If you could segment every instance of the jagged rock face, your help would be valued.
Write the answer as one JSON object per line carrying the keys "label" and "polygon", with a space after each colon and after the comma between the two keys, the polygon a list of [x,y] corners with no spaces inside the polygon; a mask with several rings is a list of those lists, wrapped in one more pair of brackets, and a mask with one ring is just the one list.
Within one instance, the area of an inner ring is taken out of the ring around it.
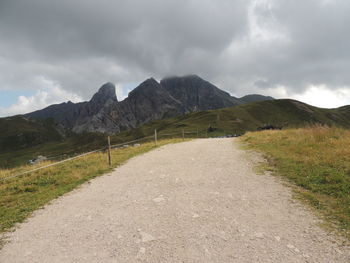
{"label": "jagged rock face", "polygon": [[107,110],[109,105],[113,105],[113,101],[109,101],[109,103],[105,103],[101,108],[95,111],[86,111],[94,107],[88,104],[87,106],[76,119],[75,123],[72,128],[72,131],[76,133],[91,132],[98,132],[111,134],[115,133],[120,132],[119,126],[114,120],[109,117],[109,113]]}
{"label": "jagged rock face", "polygon": [[161,81],[161,85],[176,99],[181,102],[186,112],[191,112],[201,110],[219,109],[220,108],[229,107],[241,104],[236,98],[230,96],[230,94],[219,89],[215,86],[208,82],[195,75],[190,76],[166,78]]}
{"label": "jagged rock face", "polygon": [[115,92],[115,87],[113,83],[108,82],[101,87],[96,94],[95,93],[90,101],[91,104],[98,105],[103,105],[109,100],[117,101],[116,93]]}
{"label": "jagged rock face", "polygon": [[114,133],[115,133],[120,131],[113,119],[109,118],[108,113],[106,110],[109,106],[114,104],[118,102],[115,91],[115,86],[111,83],[105,83],[85,106],[79,109],[79,113],[72,128],[72,131],[77,133],[88,132]]}
{"label": "jagged rock face", "polygon": [[81,114],[84,110],[86,108],[87,102],[77,103],[76,104],[69,101],[70,102],[52,105],[46,108],[26,114],[24,116],[36,119],[44,119],[53,118],[56,122],[60,124],[67,129],[72,129],[77,119]]}
{"label": "jagged rock face", "polygon": [[26,114],[24,115],[27,117],[42,119],[53,118],[58,123],[63,125],[67,129],[77,133],[88,132],[107,132],[110,130],[114,132],[118,132],[118,129],[111,129],[111,127],[116,125],[111,125],[111,121],[105,120],[104,114],[103,112],[105,107],[114,103],[118,103],[115,91],[115,86],[111,83],[105,83],[92,98],[89,102],[75,103],[70,102],[53,105],[41,110]]}
{"label": "jagged rock face", "polygon": [[181,103],[173,98],[165,88],[160,85],[157,81],[152,78],[147,80],[140,85],[130,93],[128,97],[123,103],[128,103],[137,121],[137,125],[153,120],[168,117],[172,117],[183,113],[182,107]]}
{"label": "jagged rock face", "polygon": [[84,131],[95,131],[107,133],[116,133],[127,129],[134,128],[149,121],[162,118],[175,116],[181,113],[181,107],[180,103],[173,99],[169,93],[154,79],[148,79],[135,88],[124,101],[119,102],[113,102],[109,101],[101,108],[99,112],[95,114],[90,118],[85,120],[81,120],[73,129],[74,132],[80,133]]}
{"label": "jagged rock face", "polygon": [[26,114],[26,117],[41,119],[53,118],[57,123],[66,129],[77,133],[90,132],[98,132],[110,134],[117,133],[123,130],[137,127],[147,122],[158,119],[175,116],[194,111],[215,109],[233,106],[243,103],[242,101],[219,89],[210,83],[197,76],[193,76],[167,78],[158,83],[155,79],[151,78],[146,80],[133,90],[125,100],[118,102],[115,91],[115,86],[111,83],[104,84],[92,98],[90,101],[75,104],[71,102],[53,105],[41,110]]}

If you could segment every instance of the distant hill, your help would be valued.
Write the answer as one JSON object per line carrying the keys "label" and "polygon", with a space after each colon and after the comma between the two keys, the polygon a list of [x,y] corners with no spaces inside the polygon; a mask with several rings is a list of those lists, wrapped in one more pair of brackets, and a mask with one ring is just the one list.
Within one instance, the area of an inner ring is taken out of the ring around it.
{"label": "distant hill", "polygon": [[204,80],[199,77],[195,75],[191,75],[184,77],[173,77],[164,79],[160,81],[161,86],[165,88],[173,98],[180,102],[184,112],[187,113],[205,110],[217,109],[222,108],[229,107],[240,104],[245,103],[225,92],[221,90],[209,82]]}
{"label": "distant hill", "polygon": [[207,133],[209,137],[227,134],[240,134],[249,131],[255,131],[259,127],[266,125],[272,125],[281,127],[284,129],[288,128],[303,127],[316,124],[341,127],[350,128],[350,106],[345,106],[335,109],[327,109],[315,107],[295,100],[285,99],[280,100],[270,100],[250,103],[228,108],[196,112],[173,118],[154,121],[126,133],[149,135],[156,129],[161,133],[165,133],[180,132],[183,128],[187,131],[196,131],[197,129],[202,132],[208,130],[208,127],[213,127],[212,132]]}
{"label": "distant hill", "polygon": [[104,135],[96,133],[86,133],[77,135],[73,133],[65,134],[58,132],[62,129],[54,123],[53,119],[38,120],[36,119],[29,119],[22,116],[14,116],[12,117],[0,118],[0,168],[8,168],[28,163],[28,160],[32,159],[40,155],[51,157],[60,156],[60,158],[64,158],[64,153],[68,156],[78,152],[83,152],[91,149],[95,149],[106,144],[106,138]]}
{"label": "distant hill", "polygon": [[156,128],[161,139],[163,134],[180,133],[183,129],[187,132],[199,130],[199,136],[217,136],[227,134],[240,134],[246,131],[251,131],[265,125],[271,125],[286,128],[318,124],[350,128],[350,106],[346,106],[335,109],[322,109],[294,100],[276,100],[272,98],[256,94],[236,98],[197,76],[192,76],[166,78],[158,82],[152,78],[146,80],[128,94],[127,98],[119,102],[116,97],[114,84],[108,83],[103,85],[90,101],[78,103],[69,102],[50,106],[44,109],[20,116],[0,118],[0,167],[13,167],[39,155],[53,156],[65,154],[69,155],[106,146],[106,134],[113,134],[112,142],[117,143],[153,135]]}
{"label": "distant hill", "polygon": [[55,126],[52,119],[42,120],[33,120],[19,116],[13,116],[15,117],[0,118],[0,152],[5,151],[12,150],[16,150],[26,148],[40,144],[48,142],[62,139],[61,135],[58,131],[58,127]]}
{"label": "distant hill", "polygon": [[[121,132],[112,136],[112,143],[118,143],[153,135],[156,128],[159,138],[166,138],[163,134],[180,133],[184,128],[185,132],[196,132],[191,136],[195,136],[198,129],[200,137],[210,137],[228,134],[241,134],[247,131],[255,131],[259,126],[268,125],[280,126],[285,129],[317,124],[350,128],[350,106],[346,106],[335,109],[322,109],[294,100],[286,99],[282,100],[272,100],[256,102],[220,109],[199,111],[171,118],[167,118],[151,121],[139,127]],[[65,139],[56,131],[56,127],[52,120],[40,121],[16,116],[0,119],[0,167],[11,167],[25,162],[39,155],[51,156],[76,153],[98,148],[106,145],[106,136],[100,133],[69,134]]]}
{"label": "distant hill", "polygon": [[249,102],[274,98],[257,95],[246,96],[240,99],[233,97],[228,93],[221,90],[209,82],[195,75],[166,78],[158,82],[152,78],[146,80],[133,90],[129,94],[127,98],[119,102],[115,94],[115,88],[113,84],[109,83],[104,84],[89,102],[76,103],[68,102],[50,106],[40,110],[23,115],[26,117],[43,120],[51,117],[56,123],[60,125],[67,131],[76,133],[93,132],[98,132],[112,134],[138,127],[150,121],[178,116],[193,112],[231,107]]}
{"label": "distant hill", "polygon": [[269,96],[265,96],[257,94],[249,94],[251,95],[247,95],[243,97],[239,98],[240,101],[244,103],[248,103],[262,101],[270,100],[274,100],[274,98]]}

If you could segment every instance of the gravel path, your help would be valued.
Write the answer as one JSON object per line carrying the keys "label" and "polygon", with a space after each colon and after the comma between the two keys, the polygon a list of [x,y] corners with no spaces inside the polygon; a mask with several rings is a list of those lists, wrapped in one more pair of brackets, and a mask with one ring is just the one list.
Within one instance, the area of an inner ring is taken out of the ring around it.
{"label": "gravel path", "polygon": [[20,225],[15,232],[8,234],[10,242],[0,251],[0,262],[50,262],[175,262],[241,262],[350,262],[350,247],[340,246],[340,241],[317,226],[319,220],[300,204],[291,199],[291,191],[276,178],[268,175],[257,175],[253,168],[259,157],[239,149],[238,141],[230,139],[202,139],[178,144],[168,145],[133,159],[110,174],[93,180],[67,195],[54,201],[44,209],[38,211],[25,223]]}

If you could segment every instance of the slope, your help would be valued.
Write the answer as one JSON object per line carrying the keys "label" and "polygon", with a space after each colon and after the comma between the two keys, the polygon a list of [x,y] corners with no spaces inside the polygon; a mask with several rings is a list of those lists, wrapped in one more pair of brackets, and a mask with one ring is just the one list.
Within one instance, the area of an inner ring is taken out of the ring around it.
{"label": "slope", "polygon": [[[195,133],[185,136],[197,136],[197,129],[199,137],[213,137],[228,134],[241,134],[247,131],[252,131],[265,124],[269,124],[285,128],[302,127],[314,124],[321,124],[348,128],[350,125],[350,105],[335,109],[325,109],[314,107],[298,101],[285,99],[283,100],[274,100],[257,102],[221,109],[196,112],[179,116],[174,118],[168,118],[149,122],[137,128],[125,131],[111,136],[112,143],[120,143],[144,137],[153,135],[156,128],[160,138],[168,138],[167,134],[177,133],[179,135],[182,131]],[[31,144],[21,148],[0,148],[0,167],[12,167],[25,162],[39,155],[52,156],[65,154],[70,155],[88,150],[102,147],[106,145],[106,135],[99,133],[84,133],[80,134],[72,134],[63,140],[56,140],[52,139]],[[6,137],[4,132],[0,134],[0,141],[11,141],[22,133],[21,127],[11,133],[13,137]],[[31,124],[35,128],[37,123],[28,121],[27,125]],[[2,127],[7,126],[4,122],[8,118],[0,119],[3,123]],[[46,130],[42,127],[43,131],[42,136],[46,135]]]}
{"label": "slope", "polygon": [[327,109],[319,108],[294,100],[284,99],[282,100],[275,100],[256,102],[223,109],[197,112],[169,119],[155,121],[128,132],[126,133],[134,134],[151,135],[156,128],[159,132],[166,133],[178,132],[183,129],[189,131],[193,131],[200,130],[199,135],[217,136],[227,134],[240,134],[249,131],[255,130],[259,127],[268,124],[279,126],[284,128],[303,127],[314,124],[318,124],[343,127],[350,127],[350,105],[335,109]]}

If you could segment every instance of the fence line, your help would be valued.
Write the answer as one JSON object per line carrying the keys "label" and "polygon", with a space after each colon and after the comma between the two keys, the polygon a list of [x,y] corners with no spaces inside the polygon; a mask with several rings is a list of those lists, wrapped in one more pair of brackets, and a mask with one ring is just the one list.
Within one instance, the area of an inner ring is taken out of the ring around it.
{"label": "fence line", "polygon": [[[88,152],[75,156],[66,159],[50,164],[43,166],[27,171],[14,175],[2,178],[0,178],[0,182],[17,177],[19,177],[36,171],[50,167],[66,162],[71,161],[78,158],[107,149],[107,147],[104,147],[99,149]],[[112,145],[110,145],[111,148],[115,148],[132,143],[142,141],[150,138],[154,138],[156,141],[156,137],[154,135],[150,135],[152,136],[149,136],[134,140],[121,143]],[[184,129],[181,133],[163,134],[158,134],[159,138],[161,136],[165,136],[180,135],[184,136],[184,134],[193,134],[197,133],[198,135],[198,132],[184,132]],[[47,160],[52,159],[56,157],[60,157],[65,155],[67,154],[62,154],[64,155],[59,155],[52,157],[47,158]]]}
{"label": "fence line", "polygon": [[116,148],[120,146],[127,145],[128,143],[132,143],[137,142],[144,140],[148,138],[152,138],[155,136],[148,136],[146,137],[145,137],[138,139],[130,141],[117,144],[111,145],[111,148]]}
{"label": "fence line", "polygon": [[[72,157],[66,159],[50,164],[43,166],[27,171],[14,175],[2,178],[0,178],[0,182],[3,181],[17,177],[19,177],[36,171],[47,168],[53,166],[69,161],[88,155],[97,152],[102,151],[106,149],[106,147],[104,147],[102,148],[88,152]],[[123,142],[125,143],[116,144],[112,146],[111,147],[115,148],[119,146],[138,141],[144,140],[154,136],[150,136],[131,141]]]}
{"label": "fence line", "polygon": [[106,147],[92,151],[76,156],[70,158],[57,162],[47,165],[40,167],[27,171],[23,172],[19,174],[7,177],[1,178],[0,177],[0,181],[5,181],[5,180],[17,177],[28,174],[35,171],[46,168],[59,164],[76,159],[93,153],[104,150]]}

